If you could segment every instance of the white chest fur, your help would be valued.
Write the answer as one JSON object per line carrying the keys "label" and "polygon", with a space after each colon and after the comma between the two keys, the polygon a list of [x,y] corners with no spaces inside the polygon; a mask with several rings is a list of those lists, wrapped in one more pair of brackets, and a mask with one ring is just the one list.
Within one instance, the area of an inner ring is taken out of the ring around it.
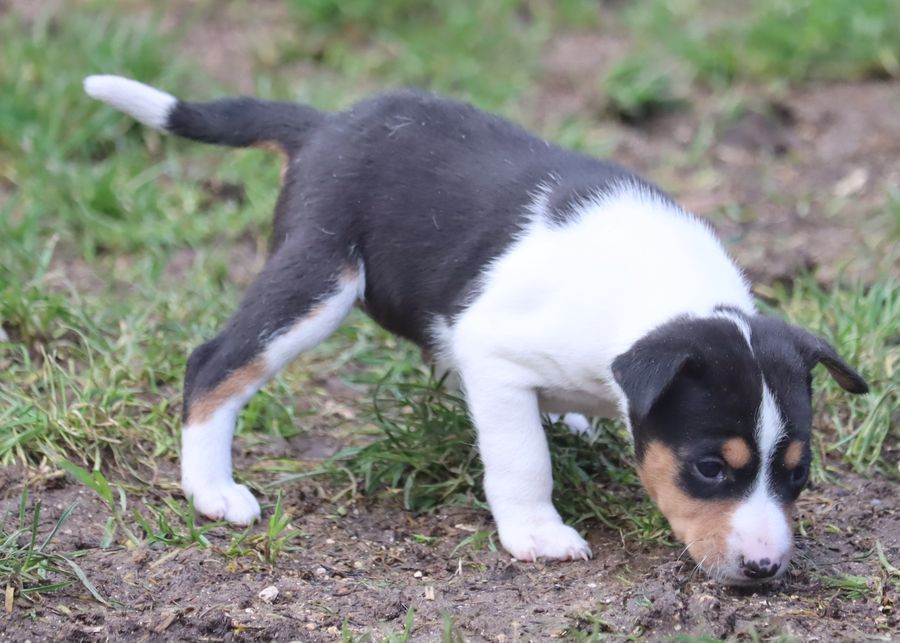
{"label": "white chest fur", "polygon": [[709,316],[716,306],[729,305],[752,314],[754,307],[747,283],[706,224],[653,194],[626,184],[621,189],[584,203],[565,226],[551,224],[540,215],[541,199],[534,203],[535,219],[511,248],[484,272],[480,293],[451,328],[444,326],[441,335],[444,358],[453,364],[461,342],[477,341],[482,351],[513,366],[522,384],[539,392],[542,410],[560,412],[575,410],[596,415],[614,415],[617,404],[621,410],[621,395],[612,379],[611,361],[654,328],[680,315]]}

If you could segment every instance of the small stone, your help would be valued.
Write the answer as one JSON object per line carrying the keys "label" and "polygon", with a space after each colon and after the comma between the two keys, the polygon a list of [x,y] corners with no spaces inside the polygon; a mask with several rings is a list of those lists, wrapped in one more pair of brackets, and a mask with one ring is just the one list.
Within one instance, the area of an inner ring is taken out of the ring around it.
{"label": "small stone", "polygon": [[315,575],[320,576],[324,576],[327,572],[327,570],[323,567],[318,567],[315,571]]}
{"label": "small stone", "polygon": [[422,578],[423,576],[422,572],[421,571],[417,571],[413,574],[414,578]]}
{"label": "small stone", "polygon": [[272,585],[265,588],[259,592],[258,597],[266,603],[273,603],[279,594],[279,590],[273,585]]}
{"label": "small stone", "polygon": [[848,197],[859,192],[866,186],[869,176],[867,169],[863,167],[858,167],[852,170],[835,184],[833,189],[835,196],[842,197]]}
{"label": "small stone", "polygon": [[140,548],[132,551],[131,554],[131,559],[134,564],[139,565],[143,564],[149,557],[149,551],[144,548]]}

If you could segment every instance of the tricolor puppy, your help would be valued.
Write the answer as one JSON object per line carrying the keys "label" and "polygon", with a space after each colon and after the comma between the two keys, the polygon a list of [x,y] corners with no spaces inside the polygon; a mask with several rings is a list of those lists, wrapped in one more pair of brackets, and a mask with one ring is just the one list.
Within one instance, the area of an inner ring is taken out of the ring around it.
{"label": "tricolor puppy", "polygon": [[712,576],[730,584],[752,582],[784,573],[792,550],[791,507],[807,480],[810,459],[811,369],[820,362],[847,392],[865,393],[868,385],[825,341],[783,321],[757,313],[747,282],[705,223],[680,208],[663,192],[622,167],[559,148],[498,117],[435,95],[401,90],[363,101],[341,113],[324,113],[308,106],[241,98],[189,103],[140,83],[115,76],[92,76],[85,80],[86,93],[159,130],[211,144],[277,147],[287,158],[276,211],[271,256],[232,318],[216,337],[198,347],[189,358],[184,386],[182,487],[201,514],[245,525],[260,516],[253,494],[231,478],[231,443],[238,413],[256,391],[301,352],[312,348],[334,331],[356,305],[385,328],[423,347],[460,380],[475,425],[485,470],[484,488],[504,547],[518,559],[589,557],[589,545],[561,520],[551,501],[551,461],[540,412],[623,417],[631,428],[642,482],[696,561]]}

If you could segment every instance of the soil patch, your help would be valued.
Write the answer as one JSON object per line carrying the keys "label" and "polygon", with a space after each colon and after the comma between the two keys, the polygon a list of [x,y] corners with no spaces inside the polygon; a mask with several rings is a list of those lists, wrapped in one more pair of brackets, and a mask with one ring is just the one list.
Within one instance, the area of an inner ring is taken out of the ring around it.
{"label": "soil patch", "polygon": [[[226,554],[235,531],[220,529],[210,534],[211,548],[165,549],[97,548],[106,514],[100,502],[81,486],[54,483],[39,493],[45,509],[42,530],[47,530],[65,507],[77,500],[78,508],[60,534],[57,548],[87,550],[79,563],[103,595],[119,606],[111,610],[95,602],[78,586],[52,594],[32,606],[20,600],[13,614],[0,618],[1,639],[86,640],[280,640],[335,641],[343,628],[373,634],[376,640],[390,631],[401,632],[409,608],[415,609],[413,640],[438,640],[448,614],[466,640],[543,640],[593,632],[634,633],[655,640],[688,633],[721,637],[788,634],[802,640],[858,640],[886,634],[898,625],[893,606],[898,594],[874,552],[879,542],[889,560],[900,559],[900,517],[895,484],[843,474],[834,484],[806,492],[797,511],[807,533],[799,540],[792,572],[771,586],[751,591],[719,587],[696,573],[691,562],[678,560],[679,549],[641,546],[604,527],[587,534],[596,556],[587,562],[529,564],[512,561],[506,553],[459,544],[477,529],[491,529],[487,513],[467,508],[444,508],[432,515],[413,515],[399,509],[391,498],[363,499],[338,509],[315,480],[287,486],[285,502],[294,516],[292,524],[304,533],[296,551],[282,554],[273,568],[251,555],[230,559]],[[7,483],[14,474],[8,469],[0,515],[16,508],[19,485]],[[838,590],[829,579],[850,575],[866,579],[856,593]],[[278,590],[275,599],[259,594],[272,585]]]}

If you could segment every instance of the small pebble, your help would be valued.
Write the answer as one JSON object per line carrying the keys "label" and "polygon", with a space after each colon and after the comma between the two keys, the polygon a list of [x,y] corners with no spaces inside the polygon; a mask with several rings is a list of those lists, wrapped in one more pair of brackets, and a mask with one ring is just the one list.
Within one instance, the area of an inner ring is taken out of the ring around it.
{"label": "small pebble", "polygon": [[263,601],[267,603],[273,603],[279,594],[279,590],[273,585],[272,585],[265,588],[259,592],[258,597]]}

